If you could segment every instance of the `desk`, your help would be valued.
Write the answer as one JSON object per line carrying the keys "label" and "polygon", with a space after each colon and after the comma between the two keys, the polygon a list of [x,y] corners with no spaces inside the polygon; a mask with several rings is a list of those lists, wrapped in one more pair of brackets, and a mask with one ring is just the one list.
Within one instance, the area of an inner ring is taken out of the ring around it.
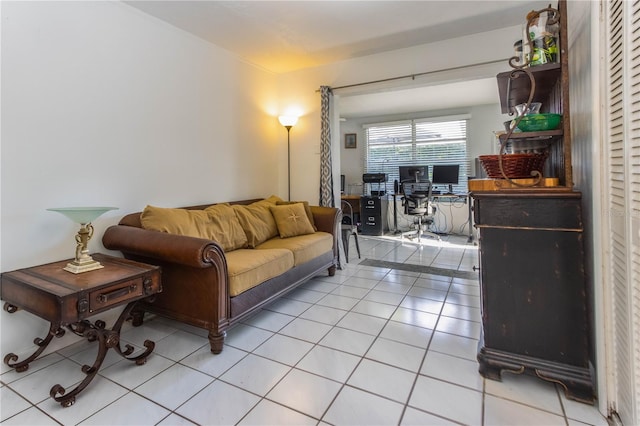
{"label": "desk", "polygon": [[[100,254],[93,254],[94,258],[102,264],[104,268],[78,274],[74,274],[63,270],[68,260],[2,273],[0,280],[0,298],[5,301],[4,310],[10,313],[23,309],[50,322],[49,334],[43,339],[37,337],[34,342],[39,347],[32,355],[20,362],[16,354],[8,353],[3,361],[18,372],[25,372],[31,363],[44,351],[54,337],[62,337],[65,333],[64,327],[73,333],[99,343],[98,355],[92,366],[84,365],[81,369],[87,375],[74,389],[68,392],[59,384],[54,385],[49,392],[50,396],[64,407],[73,405],[76,397],[94,378],[103,362],[109,348],[113,348],[123,357],[140,365],[144,364],[148,355],[153,351],[155,343],[147,339],[144,343],[146,350],[134,357],[128,357],[135,351],[131,344],[122,349],[120,343],[120,329],[138,301],[161,292],[160,267]],[[125,304],[127,304],[111,330],[106,329],[103,321],[90,322],[85,318]]]}
{"label": "desk", "polygon": [[468,205],[468,242],[473,242],[473,226],[472,203],[470,193],[465,194],[432,194],[432,198],[436,204],[441,201],[453,202],[461,200]]}
{"label": "desk", "polygon": [[342,195],[341,200],[351,205],[355,223],[355,225],[359,225],[361,222],[360,218],[361,214],[361,195]]}
{"label": "desk", "polygon": [[346,202],[350,204],[352,208],[354,214],[360,214],[360,203],[361,195],[341,195],[341,200]]}
{"label": "desk", "polygon": [[[462,200],[464,202],[468,205],[468,242],[473,242],[473,219],[471,197],[469,193],[465,194],[432,194],[432,199],[436,204],[442,201],[453,202]],[[396,200],[398,196],[402,197],[403,193],[393,193],[394,213],[394,228],[395,234],[399,232],[397,225],[397,200]]]}

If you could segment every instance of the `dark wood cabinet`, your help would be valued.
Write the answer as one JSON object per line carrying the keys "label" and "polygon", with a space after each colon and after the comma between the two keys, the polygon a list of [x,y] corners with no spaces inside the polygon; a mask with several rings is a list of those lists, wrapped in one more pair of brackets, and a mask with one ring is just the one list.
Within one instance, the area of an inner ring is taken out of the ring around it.
{"label": "dark wood cabinet", "polygon": [[561,384],[570,398],[591,403],[594,395],[589,354],[589,339],[587,303],[584,268],[583,227],[581,215],[581,196],[578,192],[517,193],[505,194],[497,193],[474,194],[474,219],[479,232],[481,293],[483,332],[478,355],[480,373],[487,378],[499,380],[503,370],[534,375]]}
{"label": "dark wood cabinet", "polygon": [[558,178],[559,185],[551,187],[513,187],[500,178],[481,191],[472,189],[475,225],[478,229],[482,319],[482,335],[478,350],[479,371],[486,378],[500,380],[502,371],[530,374],[564,386],[568,398],[590,403],[595,400],[590,346],[589,307],[585,274],[581,193],[573,190],[571,156],[571,134],[570,130],[566,0],[558,2],[561,62],[528,67],[526,71],[509,71],[499,74],[497,78],[503,113],[508,113],[514,105],[525,102],[531,97],[534,102],[542,102],[543,111],[562,114],[562,124],[559,129],[545,132],[523,132],[503,135],[500,142],[524,145],[529,141],[539,146],[542,142],[549,157],[542,176]]}

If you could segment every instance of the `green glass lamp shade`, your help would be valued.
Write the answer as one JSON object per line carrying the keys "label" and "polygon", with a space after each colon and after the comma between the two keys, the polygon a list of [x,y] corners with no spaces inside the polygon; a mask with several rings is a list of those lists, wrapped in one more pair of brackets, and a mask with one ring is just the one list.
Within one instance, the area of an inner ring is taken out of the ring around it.
{"label": "green glass lamp shade", "polygon": [[106,212],[112,210],[117,210],[117,207],[69,207],[65,208],[50,208],[46,210],[61,213],[74,222],[80,224],[80,229],[75,238],[77,244],[76,246],[75,259],[70,262],[62,269],[75,274],[87,272],[103,268],[103,266],[89,255],[88,247],[88,243],[92,236],[94,231],[91,222]]}
{"label": "green glass lamp shade", "polygon": [[106,212],[119,209],[116,207],[67,207],[65,208],[50,208],[46,210],[50,211],[59,212],[67,217],[74,222],[81,224],[85,224],[90,223],[97,218]]}

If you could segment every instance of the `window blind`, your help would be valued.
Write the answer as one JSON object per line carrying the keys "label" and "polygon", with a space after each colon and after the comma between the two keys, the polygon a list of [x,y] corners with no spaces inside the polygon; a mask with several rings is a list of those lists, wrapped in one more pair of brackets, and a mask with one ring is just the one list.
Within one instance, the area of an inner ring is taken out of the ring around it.
{"label": "window blind", "polygon": [[460,166],[457,186],[453,184],[453,192],[458,193],[466,193],[468,189],[467,182],[469,170],[469,164],[466,147],[467,137],[467,117],[462,118],[441,118],[437,119],[429,118],[365,125],[366,135],[366,146],[364,162],[365,173],[387,173],[389,183],[399,179],[399,166],[423,165],[429,167],[429,179],[433,180],[433,165],[443,165],[456,164]]}

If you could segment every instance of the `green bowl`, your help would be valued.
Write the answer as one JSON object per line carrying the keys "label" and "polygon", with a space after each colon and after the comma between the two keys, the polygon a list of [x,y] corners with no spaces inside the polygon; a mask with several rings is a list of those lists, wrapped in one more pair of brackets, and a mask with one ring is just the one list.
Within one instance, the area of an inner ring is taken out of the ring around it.
{"label": "green bowl", "polygon": [[523,116],[517,127],[524,132],[529,132],[553,130],[557,129],[560,124],[562,116],[561,114],[547,113],[543,113],[539,114],[532,114]]}

